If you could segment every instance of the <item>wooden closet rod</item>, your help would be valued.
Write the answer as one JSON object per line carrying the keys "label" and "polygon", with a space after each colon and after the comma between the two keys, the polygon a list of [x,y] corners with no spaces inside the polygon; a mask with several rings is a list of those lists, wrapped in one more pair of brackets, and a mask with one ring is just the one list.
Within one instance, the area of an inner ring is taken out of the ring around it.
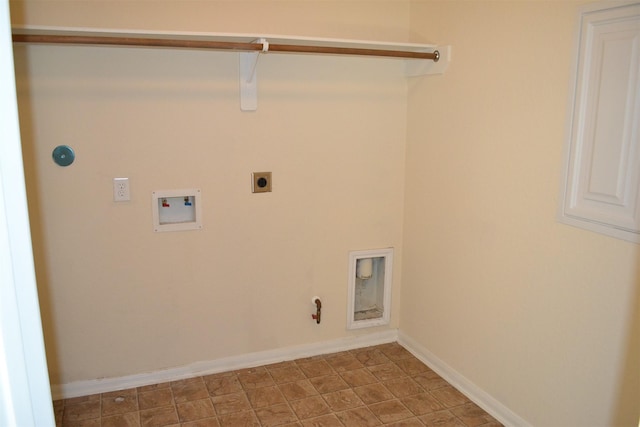
{"label": "wooden closet rod", "polygon": [[[18,43],[98,45],[160,47],[247,51],[264,52],[263,43],[232,42],[222,41],[173,39],[125,37],[99,36],[52,35],[13,34],[13,42]],[[373,56],[399,58],[424,59],[438,61],[440,57],[438,50],[433,53],[377,49],[319,46],[277,44],[268,43],[266,52],[304,53]]]}

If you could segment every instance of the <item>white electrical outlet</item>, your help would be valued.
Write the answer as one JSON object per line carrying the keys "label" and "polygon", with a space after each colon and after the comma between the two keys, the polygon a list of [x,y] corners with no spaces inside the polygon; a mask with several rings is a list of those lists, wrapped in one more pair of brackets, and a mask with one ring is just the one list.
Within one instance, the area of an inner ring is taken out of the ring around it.
{"label": "white electrical outlet", "polygon": [[118,202],[123,201],[130,201],[130,197],[129,178],[113,178],[113,195],[114,201]]}

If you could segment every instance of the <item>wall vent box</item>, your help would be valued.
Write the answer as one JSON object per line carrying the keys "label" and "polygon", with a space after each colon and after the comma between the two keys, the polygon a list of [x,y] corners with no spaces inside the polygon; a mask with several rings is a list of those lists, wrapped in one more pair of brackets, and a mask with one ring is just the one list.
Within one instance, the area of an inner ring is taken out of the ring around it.
{"label": "wall vent box", "polygon": [[181,190],[160,190],[152,192],[153,227],[155,232],[197,230],[202,228],[202,212],[201,190],[197,189],[185,189]]}
{"label": "wall vent box", "polygon": [[386,249],[353,251],[349,252],[349,281],[347,329],[356,329],[389,324],[390,319],[393,252],[393,248]]}

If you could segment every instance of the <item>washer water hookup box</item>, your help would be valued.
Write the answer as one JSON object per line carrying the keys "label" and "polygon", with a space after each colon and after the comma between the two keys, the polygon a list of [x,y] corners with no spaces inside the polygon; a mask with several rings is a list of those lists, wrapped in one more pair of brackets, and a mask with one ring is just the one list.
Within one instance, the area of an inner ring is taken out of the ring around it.
{"label": "washer water hookup box", "polygon": [[197,189],[185,189],[181,190],[160,190],[152,192],[153,227],[155,232],[197,230],[202,228],[202,213],[201,190]]}

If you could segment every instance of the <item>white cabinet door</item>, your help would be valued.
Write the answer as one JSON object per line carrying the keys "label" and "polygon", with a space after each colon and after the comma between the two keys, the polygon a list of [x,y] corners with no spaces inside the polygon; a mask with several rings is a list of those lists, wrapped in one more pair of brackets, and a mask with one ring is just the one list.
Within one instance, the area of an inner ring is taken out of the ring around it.
{"label": "white cabinet door", "polygon": [[640,239],[640,13],[640,2],[613,5],[609,3],[597,4],[582,11],[580,18],[579,37],[576,55],[571,114],[569,128],[564,195],[561,213],[561,221],[638,243]]}

